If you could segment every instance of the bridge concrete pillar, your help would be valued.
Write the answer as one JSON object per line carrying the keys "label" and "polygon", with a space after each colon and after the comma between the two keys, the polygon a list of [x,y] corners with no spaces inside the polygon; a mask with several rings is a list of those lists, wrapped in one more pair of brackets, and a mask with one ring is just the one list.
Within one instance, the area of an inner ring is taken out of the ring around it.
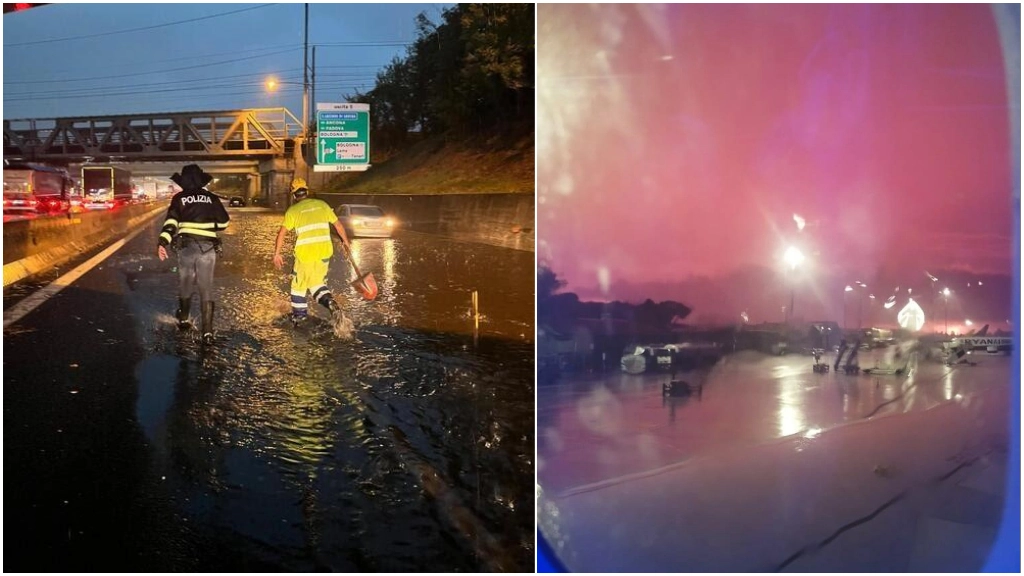
{"label": "bridge concrete pillar", "polygon": [[256,173],[248,175],[248,188],[246,193],[249,203],[265,204],[262,192],[262,188],[260,183],[261,179],[260,173],[256,171]]}
{"label": "bridge concrete pillar", "polygon": [[260,182],[262,189],[261,197],[265,199],[265,205],[273,209],[284,210],[290,205],[290,184],[296,172],[293,160],[285,158],[274,158],[261,161],[259,166]]}

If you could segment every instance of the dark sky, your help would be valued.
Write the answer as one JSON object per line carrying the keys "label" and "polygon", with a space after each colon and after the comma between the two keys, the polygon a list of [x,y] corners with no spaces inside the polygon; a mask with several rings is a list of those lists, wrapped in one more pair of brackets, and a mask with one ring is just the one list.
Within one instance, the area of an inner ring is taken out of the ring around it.
{"label": "dark sky", "polygon": [[[780,296],[792,282],[805,302],[810,299],[835,318],[846,283],[886,281],[875,289],[887,297],[904,276],[922,288],[928,285],[924,270],[964,270],[974,273],[1011,274],[1011,198],[1009,109],[999,38],[990,8],[984,5],[731,5],[627,6],[541,5],[538,10],[538,149],[539,255],[579,294],[604,299],[643,297],[642,287],[711,278],[704,292],[672,294],[702,310],[731,317],[749,306],[764,319],[778,320]],[[739,274],[762,281],[729,289],[744,291],[726,306],[718,301],[714,279]],[[791,242],[801,246],[809,258],[798,275],[785,275],[779,257]],[[773,272],[767,279],[750,272],[756,266]],[[803,217],[807,226],[800,232],[792,215]]]}
{"label": "dark sky", "polygon": [[[3,16],[3,118],[8,119],[120,113],[212,110],[287,106],[298,118],[301,113],[302,50],[304,13],[302,4],[275,4],[249,10],[258,4],[58,4]],[[357,87],[372,88],[376,71],[397,55],[405,55],[405,45],[416,37],[414,17],[422,11],[437,24],[445,4],[404,4],[386,5],[310,3],[309,43],[322,45],[317,50],[317,101],[334,103]],[[35,42],[136,29],[227,13],[237,13],[180,24],[94,38],[41,43]],[[297,82],[271,94],[262,85],[271,73],[286,82]],[[362,45],[327,46],[342,43]]]}

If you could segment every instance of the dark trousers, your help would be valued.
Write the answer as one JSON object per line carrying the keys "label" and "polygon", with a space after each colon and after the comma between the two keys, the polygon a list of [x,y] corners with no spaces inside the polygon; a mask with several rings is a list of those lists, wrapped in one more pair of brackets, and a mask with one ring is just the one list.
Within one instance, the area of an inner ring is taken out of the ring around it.
{"label": "dark trousers", "polygon": [[184,299],[190,298],[194,292],[198,290],[201,302],[211,302],[213,298],[213,291],[214,271],[216,260],[215,243],[203,240],[194,240],[183,236],[181,240],[181,246],[178,250],[179,274],[179,296]]}

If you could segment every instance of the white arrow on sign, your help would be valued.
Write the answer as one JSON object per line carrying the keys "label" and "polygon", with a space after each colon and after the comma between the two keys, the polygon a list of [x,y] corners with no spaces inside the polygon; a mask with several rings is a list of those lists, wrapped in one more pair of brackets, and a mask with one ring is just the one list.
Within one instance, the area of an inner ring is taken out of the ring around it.
{"label": "white arrow on sign", "polygon": [[319,141],[320,145],[320,161],[323,162],[327,154],[334,150],[326,150],[326,141],[322,137]]}

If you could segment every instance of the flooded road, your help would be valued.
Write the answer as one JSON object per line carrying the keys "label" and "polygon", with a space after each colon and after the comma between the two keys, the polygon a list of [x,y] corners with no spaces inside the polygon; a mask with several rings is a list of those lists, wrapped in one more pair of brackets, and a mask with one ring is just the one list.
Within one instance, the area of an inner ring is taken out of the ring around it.
{"label": "flooded road", "polygon": [[[27,555],[9,554],[12,566],[39,567],[39,551],[62,551],[42,564],[53,569],[224,569],[404,571],[533,570],[533,254],[410,234],[389,239],[353,240],[353,255],[362,270],[374,272],[381,292],[375,302],[363,302],[348,285],[354,274],[337,250],[327,281],[355,328],[349,338],[336,336],[327,322],[313,319],[297,330],[286,320],[288,275],[273,268],[271,258],[280,215],[251,210],[234,210],[217,271],[217,339],[212,347],[198,346],[194,333],[180,334],[172,323],[177,291],[173,257],[163,264],[153,254],[158,222],[89,274],[5,332],[5,461],[23,470],[5,476],[5,492],[21,503],[7,512],[7,520],[24,517],[30,528],[20,537]],[[472,291],[478,291],[481,317],[476,338],[471,310]],[[113,534],[128,540],[116,561],[111,549]],[[31,359],[44,346],[54,350],[48,360]],[[17,299],[18,287],[5,291],[5,308]],[[324,319],[326,311],[311,307],[312,314]]]}
{"label": "flooded road", "polygon": [[[928,571],[945,562],[946,569],[978,571],[994,540],[1001,513],[1010,427],[1010,357],[972,354],[977,365],[951,367],[920,358],[905,377],[813,373],[809,356],[772,357],[745,351],[727,357],[709,372],[680,373],[677,378],[703,387],[690,396],[662,396],[669,374],[630,375],[618,373],[564,380],[538,390],[538,460],[539,526],[567,567],[574,570],[699,571]],[[861,353],[860,366],[866,369],[885,362],[881,353]],[[956,533],[942,532],[954,521]]]}

